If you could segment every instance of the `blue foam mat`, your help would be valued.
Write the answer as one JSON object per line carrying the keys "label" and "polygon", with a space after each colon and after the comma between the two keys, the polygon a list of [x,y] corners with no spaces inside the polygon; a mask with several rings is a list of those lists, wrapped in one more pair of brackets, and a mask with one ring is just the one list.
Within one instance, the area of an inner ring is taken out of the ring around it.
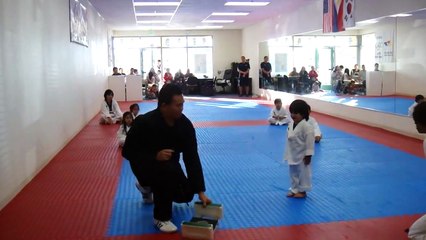
{"label": "blue foam mat", "polygon": [[[271,110],[271,109],[265,106],[257,104],[256,102],[246,101],[186,101],[184,107],[184,114],[194,122],[205,121],[224,121],[247,120],[258,120],[267,118]],[[141,113],[145,113],[156,108],[157,106],[157,102],[143,102],[139,104]]]}
{"label": "blue foam mat", "polygon": [[[289,186],[288,166],[282,161],[286,135],[286,127],[268,126],[213,128],[197,128],[197,134],[200,154],[202,161],[206,183],[207,193],[214,201],[224,204],[225,216],[220,223],[220,229],[234,229],[254,227],[264,227],[316,223],[373,218],[426,212],[426,206],[423,201],[426,197],[426,176],[424,172],[426,161],[415,156],[321,125],[322,131],[325,137],[321,143],[316,145],[316,151],[312,162],[313,176],[313,190],[306,199],[289,199],[284,196]],[[129,235],[137,235],[159,232],[152,226],[152,206],[142,204],[141,196],[134,186],[135,179],[131,172],[128,162],[126,160],[123,165],[108,232],[108,236]],[[192,214],[192,207],[184,204],[175,204],[173,218],[175,223],[190,219]]]}

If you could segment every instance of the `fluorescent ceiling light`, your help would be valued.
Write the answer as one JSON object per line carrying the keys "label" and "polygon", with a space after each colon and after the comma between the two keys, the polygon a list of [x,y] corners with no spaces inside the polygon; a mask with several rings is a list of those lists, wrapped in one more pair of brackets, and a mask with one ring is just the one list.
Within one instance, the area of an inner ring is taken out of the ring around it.
{"label": "fluorescent ceiling light", "polygon": [[154,24],[161,23],[169,23],[169,21],[167,20],[152,20],[142,21],[138,20],[137,23],[140,24],[152,24],[156,23]]}
{"label": "fluorescent ceiling light", "polygon": [[206,23],[232,23],[235,21],[233,20],[204,20],[201,22]]}
{"label": "fluorescent ceiling light", "polygon": [[389,17],[408,17],[413,15],[411,14],[407,14],[401,13],[403,14],[398,14],[392,15]]}
{"label": "fluorescent ceiling light", "polygon": [[160,13],[155,12],[151,13],[135,13],[136,16],[150,17],[161,16],[173,16],[174,13]]}
{"label": "fluorescent ceiling light", "polygon": [[250,13],[248,12],[214,12],[210,15],[213,16],[246,16]]}
{"label": "fluorescent ceiling light", "polygon": [[265,6],[269,4],[271,2],[227,2],[226,1],[225,6]]}
{"label": "fluorescent ceiling light", "polygon": [[358,24],[372,24],[380,22],[379,21],[375,19],[371,19],[373,20],[367,20],[358,22]]}
{"label": "fluorescent ceiling light", "polygon": [[136,6],[178,6],[180,5],[180,1],[178,2],[133,2],[133,5]]}
{"label": "fluorescent ceiling light", "polygon": [[194,28],[199,29],[219,29],[224,27],[222,26],[197,26]]}

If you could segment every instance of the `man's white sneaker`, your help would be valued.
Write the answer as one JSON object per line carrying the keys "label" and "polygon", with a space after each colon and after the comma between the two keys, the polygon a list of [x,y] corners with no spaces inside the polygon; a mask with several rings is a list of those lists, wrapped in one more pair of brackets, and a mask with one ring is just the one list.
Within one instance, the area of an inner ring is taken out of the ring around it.
{"label": "man's white sneaker", "polygon": [[161,232],[168,233],[172,233],[177,231],[177,227],[169,220],[170,221],[162,221],[154,219],[154,224]]}
{"label": "man's white sneaker", "polygon": [[150,188],[151,187],[143,187],[138,183],[140,182],[135,182],[135,185],[136,187],[142,195],[143,200],[145,204],[152,204],[153,202],[153,194]]}

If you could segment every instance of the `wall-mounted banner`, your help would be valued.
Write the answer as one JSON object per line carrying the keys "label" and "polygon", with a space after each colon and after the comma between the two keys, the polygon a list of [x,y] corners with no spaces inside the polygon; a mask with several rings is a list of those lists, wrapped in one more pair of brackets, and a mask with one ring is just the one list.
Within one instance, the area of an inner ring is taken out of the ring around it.
{"label": "wall-mounted banner", "polygon": [[394,62],[394,32],[393,30],[389,30],[387,31],[377,32],[375,35],[376,39],[375,54],[375,58],[376,62],[381,63],[389,63]]}

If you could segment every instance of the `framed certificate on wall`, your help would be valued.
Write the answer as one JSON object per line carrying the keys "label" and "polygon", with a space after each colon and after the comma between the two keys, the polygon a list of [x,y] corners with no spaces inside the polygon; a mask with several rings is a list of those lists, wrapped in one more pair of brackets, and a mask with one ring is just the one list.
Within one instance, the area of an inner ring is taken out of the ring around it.
{"label": "framed certificate on wall", "polygon": [[71,0],[69,1],[70,9],[70,38],[71,42],[74,42],[82,45],[88,47],[87,31],[88,27],[87,20],[87,10],[85,6],[78,0]]}

